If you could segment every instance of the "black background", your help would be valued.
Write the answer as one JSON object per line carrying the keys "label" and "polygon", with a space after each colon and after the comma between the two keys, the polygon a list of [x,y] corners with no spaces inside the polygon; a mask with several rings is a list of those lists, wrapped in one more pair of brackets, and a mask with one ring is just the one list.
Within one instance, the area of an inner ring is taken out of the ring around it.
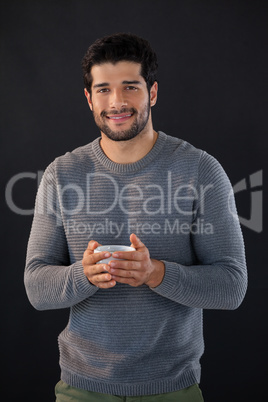
{"label": "black background", "polygon": [[[256,172],[262,170],[265,178],[265,155],[267,151],[267,35],[268,9],[266,1],[126,1],[117,0],[81,1],[1,1],[1,183],[3,190],[11,178],[18,173],[43,171],[55,157],[87,143],[99,135],[84,97],[80,62],[87,48],[96,38],[119,31],[132,32],[148,39],[159,57],[159,93],[157,105],[153,109],[154,128],[184,139],[214,155],[224,167],[233,185]],[[22,216],[13,212],[1,196],[1,400],[6,401],[50,402],[54,400],[54,386],[59,378],[57,336],[66,324],[69,310],[37,312],[29,303],[24,290],[23,276],[27,243],[33,215]],[[262,402],[267,400],[267,362],[268,272],[266,264],[265,223],[261,234],[242,225],[245,242],[249,276],[249,288],[243,304],[236,311],[204,311],[205,354],[202,360],[202,373],[201,386],[206,402],[234,402],[247,401]],[[19,208],[29,209],[33,208],[37,184],[37,179],[23,179],[14,184],[12,199]],[[250,191],[244,191],[236,195],[239,215],[248,218],[251,214]]]}

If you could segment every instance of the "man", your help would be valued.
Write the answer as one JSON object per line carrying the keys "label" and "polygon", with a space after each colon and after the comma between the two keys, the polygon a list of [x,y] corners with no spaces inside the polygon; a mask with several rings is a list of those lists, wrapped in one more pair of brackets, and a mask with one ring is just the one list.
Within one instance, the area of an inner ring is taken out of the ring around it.
{"label": "man", "polygon": [[[117,34],[97,40],[90,46],[83,60],[85,96],[102,135],[91,143],[56,159],[47,169],[40,185],[27,254],[25,285],[31,303],[38,309],[71,308],[69,323],[59,337],[61,380],[56,387],[57,401],[173,401],[194,402],[203,400],[198,384],[200,380],[200,358],[203,354],[202,309],[235,309],[241,304],[246,291],[247,279],[243,240],[236,213],[232,187],[221,166],[213,157],[182,140],[153,130],[151,108],[157,101],[156,56],[148,42],[134,35]],[[128,244],[137,251],[113,253],[115,259],[107,264],[100,262],[111,253],[93,253],[99,244]]]}

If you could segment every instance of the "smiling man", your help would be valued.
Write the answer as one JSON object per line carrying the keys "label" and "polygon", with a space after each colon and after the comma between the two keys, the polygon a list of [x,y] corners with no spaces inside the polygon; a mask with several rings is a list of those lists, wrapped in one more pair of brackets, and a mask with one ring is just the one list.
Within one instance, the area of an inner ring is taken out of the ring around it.
{"label": "smiling man", "polygon": [[[157,82],[153,81],[149,91],[146,81],[141,75],[141,64],[136,62],[128,61],[119,61],[116,63],[103,63],[99,65],[93,65],[91,71],[91,76],[93,79],[92,88],[85,88],[85,93],[89,106],[93,113],[94,119],[102,134],[101,145],[106,155],[112,160],[122,163],[128,163],[140,159],[149,152],[157,138],[157,134],[153,129],[152,123],[151,108],[156,102],[157,98]],[[121,145],[114,142],[121,141]]]}
{"label": "smiling man", "polygon": [[[91,73],[94,78],[92,86],[92,90],[91,95],[85,88],[85,93],[90,107],[93,112],[96,124],[104,135],[114,141],[125,141],[136,137],[139,133],[152,128],[151,115],[151,107],[156,99],[157,89],[157,82],[154,83],[149,98],[146,83],[140,72],[141,66],[137,63],[121,61],[115,64],[109,63],[99,66],[93,66]],[[122,77],[134,77],[131,79],[122,79]],[[91,99],[94,99],[94,107]],[[109,82],[104,81],[109,78]],[[132,107],[127,106],[131,103]]]}
{"label": "smiling man", "polygon": [[[200,361],[204,348],[202,321],[202,309],[236,309],[243,300],[247,285],[247,277],[243,239],[236,212],[232,187],[223,169],[213,157],[182,140],[153,129],[151,109],[157,101],[157,58],[147,41],[132,34],[116,34],[99,39],[90,46],[83,59],[84,92],[101,136],[90,143],[58,158],[48,166],[40,184],[27,253],[25,284],[28,296],[34,307],[40,310],[70,308],[69,323],[59,336],[61,379],[55,387],[56,401],[84,401],[201,402],[203,398],[199,387],[201,371]],[[112,253],[113,259],[107,264],[101,260],[111,256],[109,252],[93,253],[99,245],[117,244],[126,245],[130,243],[134,251]]]}

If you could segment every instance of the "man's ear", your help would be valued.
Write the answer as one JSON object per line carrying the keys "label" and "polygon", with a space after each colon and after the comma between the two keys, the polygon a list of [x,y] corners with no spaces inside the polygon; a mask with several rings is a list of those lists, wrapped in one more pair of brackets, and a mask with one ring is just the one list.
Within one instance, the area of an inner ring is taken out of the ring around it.
{"label": "man's ear", "polygon": [[88,104],[92,112],[93,109],[91,97],[90,93],[88,92],[86,88],[84,88],[84,93],[87,99]]}
{"label": "man's ear", "polygon": [[158,85],[157,81],[155,81],[150,90],[150,106],[154,106],[156,104],[157,98],[158,89]]}

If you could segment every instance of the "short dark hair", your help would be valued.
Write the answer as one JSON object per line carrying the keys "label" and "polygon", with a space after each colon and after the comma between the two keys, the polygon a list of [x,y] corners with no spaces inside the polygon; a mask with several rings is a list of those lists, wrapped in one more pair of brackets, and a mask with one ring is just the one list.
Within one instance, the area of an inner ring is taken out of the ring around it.
{"label": "short dark hair", "polygon": [[82,65],[84,84],[86,89],[91,93],[92,80],[91,69],[94,65],[100,65],[109,62],[114,64],[120,61],[130,61],[142,64],[141,65],[141,74],[146,82],[148,90],[149,91],[155,81],[157,81],[156,75],[158,66],[156,53],[152,49],[148,41],[133,34],[127,33],[118,33],[98,39],[90,46],[82,60]]}

